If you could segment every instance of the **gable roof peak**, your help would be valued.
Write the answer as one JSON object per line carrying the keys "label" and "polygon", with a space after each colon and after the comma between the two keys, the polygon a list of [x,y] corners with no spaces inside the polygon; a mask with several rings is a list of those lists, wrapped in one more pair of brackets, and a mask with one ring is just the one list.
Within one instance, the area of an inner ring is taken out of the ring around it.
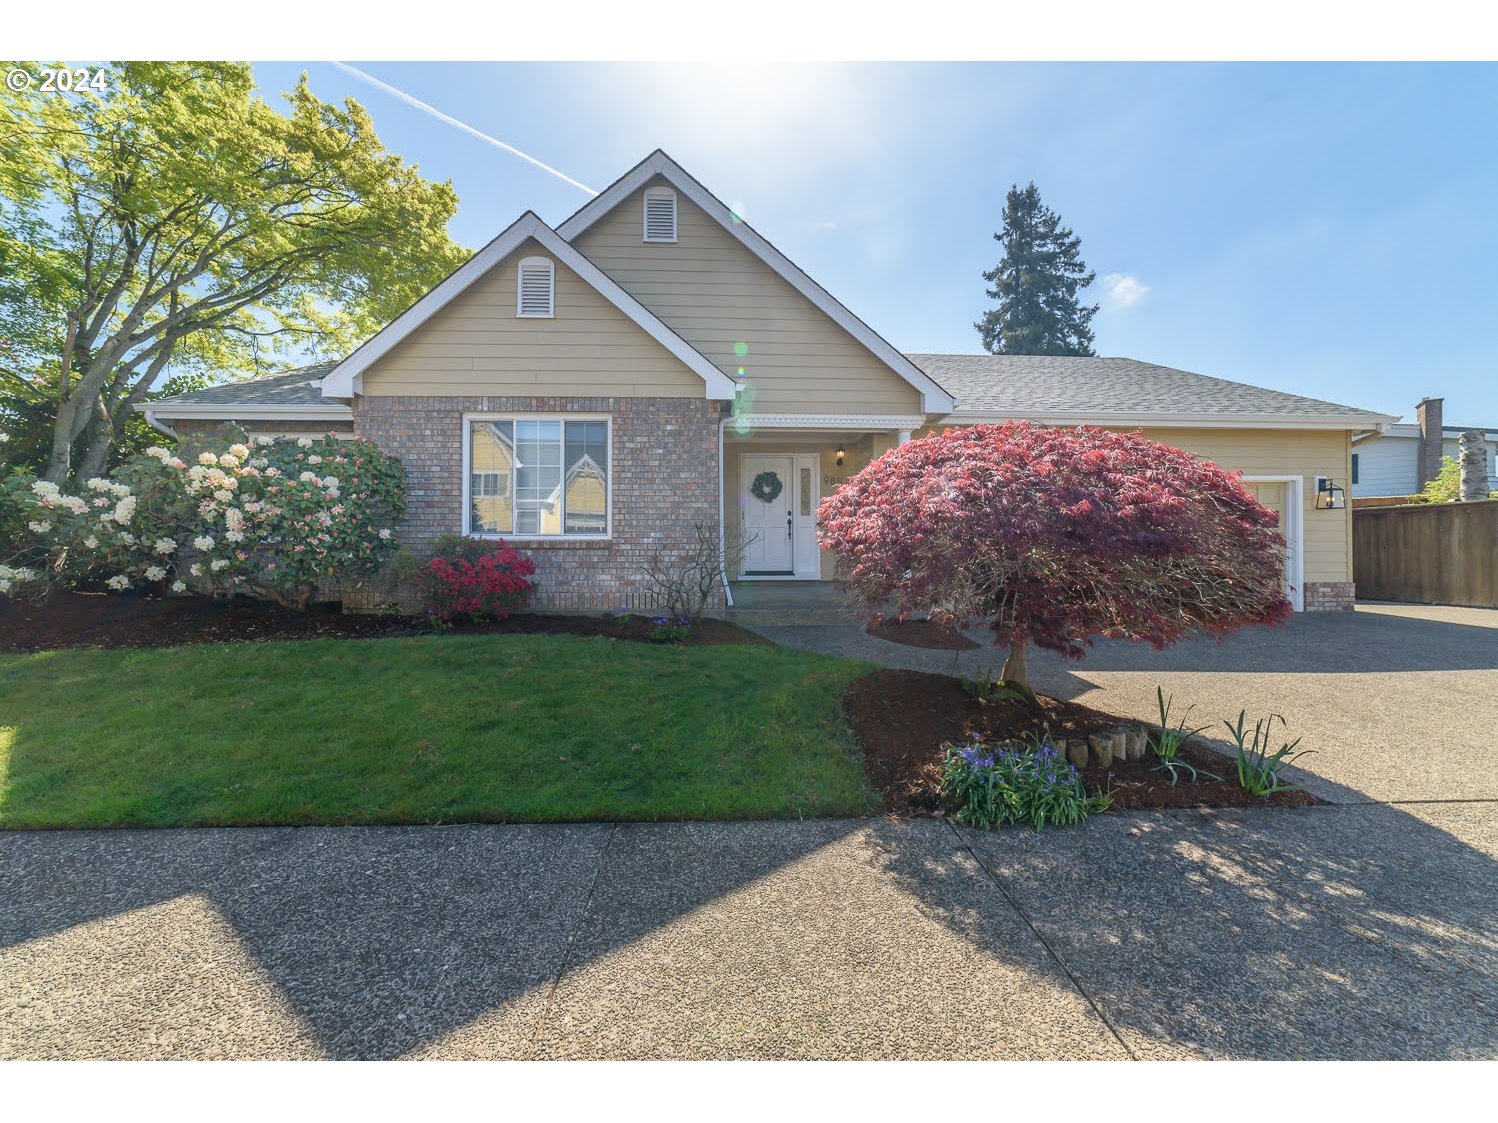
{"label": "gable roof peak", "polygon": [[569,243],[645,185],[653,176],[663,177],[750,252],[920,394],[924,413],[946,413],[955,407],[955,400],[945,389],[826,290],[704,186],[704,185],[659,147],[558,226],[555,231]]}

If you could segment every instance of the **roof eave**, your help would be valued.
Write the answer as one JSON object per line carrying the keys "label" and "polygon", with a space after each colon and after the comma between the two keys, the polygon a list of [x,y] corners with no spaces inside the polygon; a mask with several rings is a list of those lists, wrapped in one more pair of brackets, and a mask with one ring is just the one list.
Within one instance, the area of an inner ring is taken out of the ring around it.
{"label": "roof eave", "polygon": [[974,408],[955,410],[944,417],[938,424],[998,423],[1007,420],[1025,420],[1040,424],[1057,425],[1093,424],[1097,425],[1184,428],[1272,428],[1276,429],[1361,431],[1398,421],[1394,417],[1361,413],[1345,415],[1239,414],[1176,414],[1137,412],[1019,410],[1004,412]]}
{"label": "roof eave", "polygon": [[321,421],[328,420],[351,420],[353,415],[351,407],[334,403],[303,405],[275,405],[263,403],[187,403],[175,404],[168,400],[140,402],[133,407],[135,411],[172,419],[239,420],[261,420],[265,419]]}

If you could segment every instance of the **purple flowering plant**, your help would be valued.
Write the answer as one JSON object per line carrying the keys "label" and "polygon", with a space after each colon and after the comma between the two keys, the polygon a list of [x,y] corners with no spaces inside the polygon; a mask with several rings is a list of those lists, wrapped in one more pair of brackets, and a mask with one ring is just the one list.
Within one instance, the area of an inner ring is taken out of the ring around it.
{"label": "purple flowering plant", "polygon": [[1089,795],[1075,767],[1061,755],[1046,736],[1017,744],[987,745],[977,738],[965,745],[948,748],[942,783],[943,793],[960,805],[955,817],[961,822],[989,830],[1010,823],[1026,823],[1040,829],[1048,825],[1073,825],[1091,814],[1106,810],[1111,800],[1107,794]]}

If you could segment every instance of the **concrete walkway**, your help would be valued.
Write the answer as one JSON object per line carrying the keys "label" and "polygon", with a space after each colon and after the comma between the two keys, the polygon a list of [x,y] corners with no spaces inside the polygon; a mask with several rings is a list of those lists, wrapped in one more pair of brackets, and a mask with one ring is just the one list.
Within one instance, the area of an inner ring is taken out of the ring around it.
{"label": "concrete walkway", "polygon": [[[1412,1058],[1498,1058],[1498,612],[1373,607],[1162,653],[1111,645],[1082,666],[1038,660],[1039,688],[1148,718],[1157,681],[1207,719],[1245,707],[1283,712],[1319,755],[1307,758],[1306,783],[1336,803],[1308,809],[1103,815],[1072,831],[976,833],[933,821],[54,832],[0,834],[0,1057],[125,1057]],[[777,634],[779,641],[917,665],[951,658],[883,643],[848,627]]]}

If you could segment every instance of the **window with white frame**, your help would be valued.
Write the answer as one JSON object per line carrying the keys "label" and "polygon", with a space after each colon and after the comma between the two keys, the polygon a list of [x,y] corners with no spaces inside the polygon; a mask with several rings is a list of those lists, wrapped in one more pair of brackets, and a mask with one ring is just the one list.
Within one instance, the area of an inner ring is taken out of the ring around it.
{"label": "window with white frame", "polygon": [[526,257],[519,262],[517,284],[517,317],[549,318],[554,316],[554,266],[550,259],[543,257]]}
{"label": "window with white frame", "polygon": [[673,189],[665,187],[651,187],[644,191],[643,240],[647,242],[677,242],[677,196]]}
{"label": "window with white frame", "polygon": [[607,536],[609,532],[609,419],[523,416],[499,417],[468,418],[465,431],[465,451],[468,467],[468,492],[465,534],[528,537]]}

